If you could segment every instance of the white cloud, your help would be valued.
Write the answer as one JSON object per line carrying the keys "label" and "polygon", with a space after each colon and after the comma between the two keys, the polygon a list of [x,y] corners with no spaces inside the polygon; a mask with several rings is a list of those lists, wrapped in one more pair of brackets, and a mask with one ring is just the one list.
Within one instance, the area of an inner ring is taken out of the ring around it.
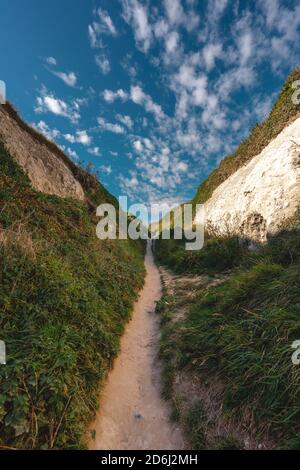
{"label": "white cloud", "polygon": [[117,31],[115,26],[111,18],[107,12],[99,8],[97,11],[98,21],[94,21],[93,23],[88,26],[88,35],[90,42],[91,48],[102,48],[103,46],[101,35],[105,34],[108,35],[117,36]]}
{"label": "white cloud", "polygon": [[238,40],[238,44],[240,55],[240,61],[241,65],[243,65],[247,63],[250,58],[252,54],[252,46],[253,42],[252,39],[252,35],[250,31],[249,31],[240,36]]}
{"label": "white cloud", "polygon": [[103,46],[102,39],[101,37],[99,38],[94,25],[89,25],[88,28],[88,35],[91,47],[95,49],[96,48],[102,48]]}
{"label": "white cloud", "polygon": [[46,122],[42,120],[41,120],[36,124],[34,124],[34,128],[35,127],[50,140],[55,141],[60,135],[61,134],[59,130],[55,128],[56,129],[50,129],[50,128]]}
{"label": "white cloud", "polygon": [[179,24],[184,16],[184,13],[180,0],[164,0],[164,4],[167,15],[169,22],[173,25]]}
{"label": "white cloud", "polygon": [[77,81],[77,77],[75,73],[73,72],[66,73],[64,72],[59,72],[53,71],[52,73],[63,81],[64,81],[64,83],[71,87],[73,87],[75,86]]}
{"label": "white cloud", "polygon": [[79,157],[77,153],[73,149],[69,148],[71,147],[65,148],[62,146],[63,150],[74,160],[79,160]]}
{"label": "white cloud", "polygon": [[68,142],[72,143],[75,143],[76,139],[75,136],[69,133],[65,134],[64,133],[64,137]]}
{"label": "white cloud", "polygon": [[50,96],[45,96],[43,100],[46,107],[53,113],[59,115],[67,115],[67,111],[68,107],[66,103],[62,100],[56,99]]}
{"label": "white cloud", "polygon": [[169,31],[169,24],[163,19],[161,19],[157,21],[154,26],[154,33],[157,38],[162,38],[166,37]]}
{"label": "white cloud", "polygon": [[215,65],[215,60],[218,58],[222,57],[222,45],[218,43],[219,44],[214,44],[210,43],[205,46],[202,51],[205,63],[206,69],[206,70],[210,71]]}
{"label": "white cloud", "polygon": [[129,115],[125,115],[117,114],[116,118],[117,118],[118,122],[119,121],[125,126],[130,129],[132,129],[133,125],[133,122],[130,116]]}
{"label": "white cloud", "polygon": [[90,148],[88,149],[88,153],[94,156],[99,156],[101,155],[101,151],[99,147],[98,146],[94,146],[96,147]]}
{"label": "white cloud", "polygon": [[182,161],[178,162],[175,166],[175,170],[181,172],[186,172],[188,168],[188,167],[187,163],[186,163]]}
{"label": "white cloud", "polygon": [[143,148],[142,142],[139,140],[135,140],[133,143],[133,145],[134,149],[138,152],[142,152]]}
{"label": "white cloud", "polygon": [[123,17],[126,22],[131,24],[133,28],[136,42],[138,47],[144,52],[148,51],[151,45],[153,36],[151,27],[148,20],[148,11],[146,6],[142,5],[136,0],[122,0],[123,10]]}
{"label": "white cloud", "polygon": [[115,27],[111,18],[108,13],[100,8],[98,10],[98,14],[100,21],[99,32],[112,35],[115,36],[117,35],[117,31]]}
{"label": "white cloud", "polygon": [[76,123],[80,118],[78,103],[74,102],[68,103],[63,100],[57,98],[52,94],[47,92],[46,88],[42,88],[41,95],[37,97],[37,104],[35,108],[35,113],[43,113],[50,112],[56,115],[61,116],[68,118],[71,122]]}
{"label": "white cloud", "polygon": [[181,0],[164,0],[164,6],[168,22],[170,27],[172,28],[176,27],[177,29],[181,24],[189,33],[193,30],[198,26],[199,22],[199,17],[194,10],[187,11],[186,12],[182,6]]}
{"label": "white cloud", "polygon": [[76,141],[84,145],[89,145],[91,142],[91,138],[84,129],[83,131],[77,131],[76,134]]}
{"label": "white cloud", "polygon": [[57,64],[56,58],[52,57],[47,57],[46,59],[45,57],[45,62],[51,67],[47,67],[47,71],[48,70],[54,75],[59,78],[66,84],[71,87],[75,86],[77,82],[77,77],[75,73],[71,71],[72,72],[66,73],[61,71],[57,71],[53,69]]}
{"label": "white cloud", "polygon": [[178,46],[179,38],[179,36],[177,32],[176,31],[172,31],[166,38],[165,44],[166,46],[166,52],[171,54],[175,52]]}
{"label": "white cloud", "polygon": [[110,175],[112,172],[112,167],[109,165],[102,165],[100,168],[100,174],[101,172],[107,175]]}
{"label": "white cloud", "polygon": [[144,138],[143,141],[145,145],[148,150],[153,150],[154,147],[150,139],[148,138]]}
{"label": "white cloud", "polygon": [[57,62],[55,58],[50,56],[51,57],[48,57],[44,60],[50,65],[57,65]]}
{"label": "white cloud", "polygon": [[99,117],[97,120],[99,125],[101,129],[112,132],[117,134],[121,134],[125,133],[125,129],[121,126],[118,124],[114,124],[107,121],[103,118]]}
{"label": "white cloud", "polygon": [[152,98],[144,92],[142,88],[138,86],[132,86],[129,94],[122,89],[120,89],[115,92],[107,89],[103,91],[102,95],[104,99],[107,103],[113,103],[115,100],[120,99],[123,101],[130,99],[136,104],[141,106],[148,112],[153,114],[157,120],[162,119],[166,117],[160,105],[154,102]]}
{"label": "white cloud", "polygon": [[102,74],[105,75],[109,73],[111,69],[110,67],[110,63],[107,57],[103,54],[99,55],[98,55],[95,57],[95,61],[99,68]]}
{"label": "white cloud", "polygon": [[83,145],[90,145],[91,141],[91,137],[88,135],[86,130],[81,130],[83,131],[78,130],[75,135],[69,133],[65,134],[64,133],[64,138],[71,143],[79,143]]}
{"label": "white cloud", "polygon": [[150,96],[144,93],[144,92],[140,86],[133,86],[131,87],[131,91],[130,93],[131,99],[134,103],[144,107],[144,109],[148,112],[153,114],[157,120],[162,120],[165,116],[165,115],[161,107],[161,106],[154,102]]}
{"label": "white cloud", "polygon": [[119,89],[115,92],[111,91],[112,90],[105,89],[102,94],[102,95],[104,99],[107,103],[113,103],[115,100],[120,99],[123,101],[125,101],[128,99],[128,95],[123,89]]}

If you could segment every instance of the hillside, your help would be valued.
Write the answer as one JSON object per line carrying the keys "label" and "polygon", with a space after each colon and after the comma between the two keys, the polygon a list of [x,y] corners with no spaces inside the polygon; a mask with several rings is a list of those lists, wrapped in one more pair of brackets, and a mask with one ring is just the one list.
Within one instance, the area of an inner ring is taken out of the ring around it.
{"label": "hillside", "polygon": [[194,203],[205,203],[212,195],[214,190],[240,168],[261,152],[282,130],[300,116],[300,106],[294,106],[291,98],[294,91],[292,87],[293,82],[300,79],[300,68],[296,68],[289,76],[284,85],[268,117],[261,123],[256,125],[252,130],[249,136],[241,143],[233,154],[225,157],[221,162],[218,168],[213,171],[205,181],[201,183],[193,200]]}
{"label": "hillside", "polygon": [[117,202],[94,177],[71,162],[58,147],[24,123],[10,104],[0,107],[0,316],[1,340],[5,340],[7,351],[7,366],[0,366],[0,448],[70,449],[84,447],[86,426],[94,416],[98,404],[99,384],[106,374],[119,347],[119,339],[125,323],[130,316],[133,303],[143,282],[144,272],[143,258],[144,247],[137,242],[125,241],[98,241],[95,230],[97,221],[94,210],[100,202]]}
{"label": "hillside", "polygon": [[[200,186],[193,202],[204,203],[207,210],[207,220],[213,220],[214,228],[208,227],[204,248],[197,252],[186,252],[182,240],[158,240],[156,247],[156,260],[173,271],[163,271],[165,294],[158,307],[162,320],[161,354],[165,362],[165,395],[173,400],[174,418],[181,421],[192,448],[248,449],[299,448],[300,438],[299,415],[299,392],[300,376],[299,367],[292,363],[292,342],[300,337],[299,313],[300,273],[299,164],[299,106],[293,105],[291,83],[300,76],[297,68],[288,79],[270,115],[265,122],[257,126],[232,156],[225,158],[208,179]],[[259,203],[262,211],[269,211],[264,226],[259,218],[244,226],[248,231],[241,231],[241,219],[248,211],[254,215]],[[253,195],[244,193],[246,183],[252,186]],[[250,251],[246,245],[254,241],[255,251]],[[231,223],[224,227],[224,220]]]}

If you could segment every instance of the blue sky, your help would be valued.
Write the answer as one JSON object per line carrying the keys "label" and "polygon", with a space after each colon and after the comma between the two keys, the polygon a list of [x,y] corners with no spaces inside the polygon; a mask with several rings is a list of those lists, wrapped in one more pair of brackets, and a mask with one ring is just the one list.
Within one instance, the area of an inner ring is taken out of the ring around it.
{"label": "blue sky", "polygon": [[93,164],[101,180],[114,195],[128,195],[131,202],[164,202],[167,207],[192,198],[199,184],[227,153],[231,152],[254,124],[264,118],[270,109],[288,73],[300,63],[300,5],[298,1],[270,0],[243,1],[217,0],[45,0],[22,0],[1,0],[0,79],[6,82],[8,99],[14,104],[26,120],[59,144],[74,160]]}

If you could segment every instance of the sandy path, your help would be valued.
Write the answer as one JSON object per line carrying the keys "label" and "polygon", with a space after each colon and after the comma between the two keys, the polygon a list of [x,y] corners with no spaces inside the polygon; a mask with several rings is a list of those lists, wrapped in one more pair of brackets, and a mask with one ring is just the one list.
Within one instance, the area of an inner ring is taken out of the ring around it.
{"label": "sandy path", "polygon": [[89,445],[89,449],[114,450],[183,449],[183,441],[181,433],[177,426],[169,422],[170,410],[168,404],[160,397],[160,365],[157,357],[159,344],[159,318],[155,311],[155,302],[161,297],[161,284],[158,270],[154,263],[149,243],[148,245],[145,263],[147,273],[144,287],[137,302],[135,303],[133,317],[127,326],[121,342],[121,350],[101,394],[100,409],[95,420],[90,429],[96,429],[96,438]]}

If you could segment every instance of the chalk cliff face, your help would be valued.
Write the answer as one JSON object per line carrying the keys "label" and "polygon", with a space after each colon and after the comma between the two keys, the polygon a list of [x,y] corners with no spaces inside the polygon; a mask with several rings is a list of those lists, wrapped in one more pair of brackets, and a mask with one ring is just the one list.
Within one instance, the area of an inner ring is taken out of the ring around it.
{"label": "chalk cliff face", "polygon": [[85,197],[83,188],[63,161],[45,144],[32,133],[27,130],[25,126],[20,126],[13,116],[4,106],[0,106],[0,141],[2,141],[10,154],[25,171],[31,181],[34,188],[44,193],[57,195],[63,197],[69,197],[75,199],[83,200]]}
{"label": "chalk cliff face", "polygon": [[[300,204],[300,117],[281,132],[276,138],[269,143],[261,153],[256,156],[248,163],[240,168],[216,189],[209,200],[204,205],[207,231],[221,235],[235,235],[257,242],[266,242],[268,234],[272,235],[279,231],[288,219],[294,216]],[[196,222],[200,218],[196,216]]]}

